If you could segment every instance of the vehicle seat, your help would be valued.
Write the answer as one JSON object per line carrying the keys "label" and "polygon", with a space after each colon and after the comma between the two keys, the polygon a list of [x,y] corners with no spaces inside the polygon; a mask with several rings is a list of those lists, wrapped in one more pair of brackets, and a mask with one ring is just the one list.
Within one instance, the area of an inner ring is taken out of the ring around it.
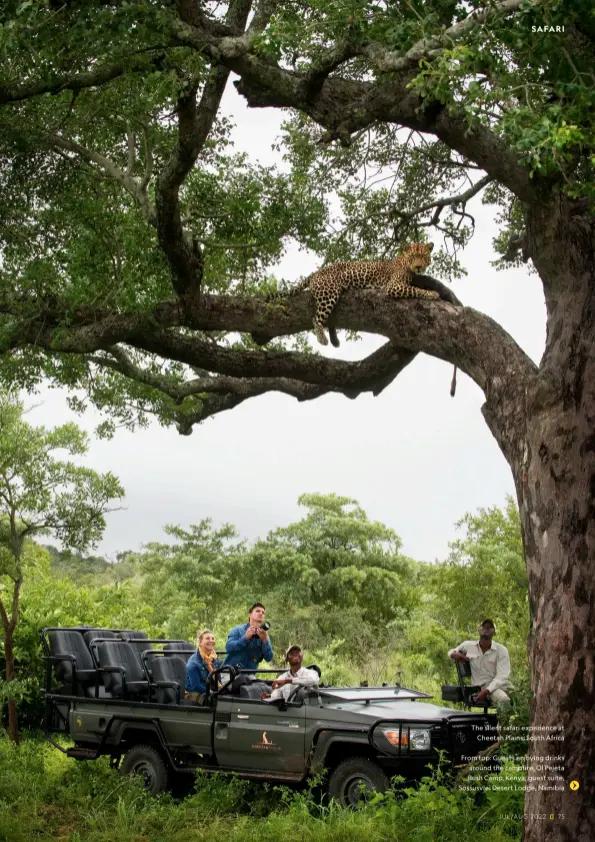
{"label": "vehicle seat", "polygon": [[[193,651],[196,651],[195,646],[191,643],[181,640],[171,640],[165,645],[163,650],[167,657],[170,657],[175,654],[178,657],[182,658],[187,663]],[[189,651],[185,652],[180,652],[180,650],[192,650],[192,652]]]}
{"label": "vehicle seat", "polygon": [[59,660],[60,656],[65,656],[63,660],[54,661],[54,673],[57,680],[67,685],[73,682],[73,664],[78,692],[95,683],[97,674],[91,655],[80,631],[68,630],[53,630],[48,633],[50,654]]}
{"label": "vehicle seat", "polygon": [[116,639],[116,634],[111,630],[95,628],[87,629],[83,632],[83,638],[89,650],[92,642],[92,641],[98,638],[103,638]]}
{"label": "vehicle seat", "polygon": [[256,700],[260,700],[261,693],[271,693],[271,686],[265,682],[257,680],[239,687],[239,697]]}
{"label": "vehicle seat", "polygon": [[316,664],[311,664],[306,667],[306,668],[314,671],[318,674],[320,680],[321,676],[321,668]]}
{"label": "vehicle seat", "polygon": [[[186,680],[186,663],[182,656],[171,655],[167,657],[153,656],[152,661],[152,670],[154,682],[156,686],[156,699],[159,704],[178,704],[184,700],[184,691]],[[177,685],[175,686],[164,686],[166,685]]]}
{"label": "vehicle seat", "polygon": [[149,685],[140,663],[140,657],[138,657],[130,643],[119,640],[110,640],[97,644],[97,657],[100,668],[103,673],[106,690],[116,697],[140,696],[145,698],[148,694]]}
{"label": "vehicle seat", "polygon": [[126,630],[119,630],[119,638],[124,641],[143,640],[148,640],[148,635],[144,631]]}

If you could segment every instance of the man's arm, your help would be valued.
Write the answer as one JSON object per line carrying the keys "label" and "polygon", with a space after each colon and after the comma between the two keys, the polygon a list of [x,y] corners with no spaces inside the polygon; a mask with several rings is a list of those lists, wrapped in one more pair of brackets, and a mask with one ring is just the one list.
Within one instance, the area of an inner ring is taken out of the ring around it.
{"label": "man's arm", "polygon": [[270,662],[273,660],[274,655],[270,638],[263,642],[262,643],[262,648],[263,656],[265,661]]}
{"label": "man's arm", "polygon": [[510,659],[508,651],[503,645],[498,649],[496,675],[492,681],[487,686],[486,688],[490,694],[497,689],[504,689],[507,684],[511,669],[510,664]]}
{"label": "man's arm", "polygon": [[306,668],[304,668],[305,675],[299,677],[295,677],[292,679],[292,683],[304,687],[310,688],[318,686],[320,680],[317,672]]}
{"label": "man's arm", "polygon": [[243,651],[248,643],[242,626],[232,627],[229,633],[226,644],[226,652],[229,654],[237,653]]}
{"label": "man's arm", "polygon": [[448,657],[455,660],[460,661],[468,661],[465,648],[466,641],[465,641],[459,645],[459,646],[449,650],[448,653]]}

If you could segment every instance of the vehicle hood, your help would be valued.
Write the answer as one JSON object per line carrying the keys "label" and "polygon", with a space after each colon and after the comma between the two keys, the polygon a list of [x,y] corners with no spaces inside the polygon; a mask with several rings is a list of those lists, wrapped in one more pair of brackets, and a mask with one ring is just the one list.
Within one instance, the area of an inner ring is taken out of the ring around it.
{"label": "vehicle hood", "polygon": [[483,718],[483,713],[466,713],[458,710],[429,703],[420,703],[412,701],[390,701],[363,703],[359,701],[345,701],[337,700],[315,708],[318,714],[326,719],[336,719],[342,722],[369,724],[380,719],[411,721],[422,723],[436,724],[454,716],[458,717]]}

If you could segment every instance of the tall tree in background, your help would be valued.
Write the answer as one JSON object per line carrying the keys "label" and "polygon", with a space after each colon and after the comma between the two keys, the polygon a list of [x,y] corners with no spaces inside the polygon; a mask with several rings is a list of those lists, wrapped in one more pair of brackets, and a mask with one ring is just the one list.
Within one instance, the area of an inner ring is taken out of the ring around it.
{"label": "tall tree in background", "polygon": [[351,498],[330,494],[309,493],[299,496],[298,504],[307,510],[306,516],[299,521],[270,532],[266,540],[256,542],[245,562],[245,579],[256,587],[266,571],[266,590],[280,594],[280,603],[320,607],[321,615],[337,607],[339,615],[352,607],[357,608],[362,618],[371,620],[376,625],[388,622],[413,605],[413,583],[415,576],[413,563],[400,554],[401,541],[393,530],[381,523],[369,520],[365,511]]}
{"label": "tall tree in background", "polygon": [[85,454],[87,447],[86,433],[70,423],[50,430],[24,422],[22,405],[9,396],[0,395],[0,615],[2,622],[6,680],[5,694],[8,699],[9,734],[12,741],[18,742],[18,727],[16,701],[9,685],[15,680],[14,635],[19,619],[19,602],[24,577],[30,570],[34,553],[28,551],[28,544],[35,536],[52,534],[66,546],[82,549],[99,542],[105,526],[104,516],[112,500],[123,496],[124,492],[118,480],[109,473],[102,475],[72,462],[56,458],[56,451],[76,456]]}
{"label": "tall tree in background", "polygon": [[[105,433],[117,422],[142,424],[150,412],[185,435],[204,419],[274,389],[307,401],[329,392],[379,394],[420,351],[457,364],[485,393],[483,416],[510,466],[517,492],[529,582],[534,725],[564,727],[566,774],[582,781],[580,797],[570,792],[528,792],[526,814],[565,813],[565,823],[527,822],[526,839],[592,840],[595,832],[595,778],[583,774],[594,765],[595,605],[592,560],[595,543],[595,220],[593,215],[595,127],[595,24],[590,0],[428,0],[386,4],[368,0],[250,0],[111,3],[7,1],[1,14],[0,51],[2,269],[0,342],[2,378],[33,386],[41,377],[84,390],[94,404],[111,410]],[[460,272],[455,253],[473,233],[467,202],[480,194],[499,209],[500,230],[495,243],[502,265],[531,260],[543,283],[548,323],[545,355],[538,367],[494,321],[458,303],[436,279],[425,280],[452,302],[389,301],[374,293],[345,295],[335,313],[335,327],[381,334],[387,344],[361,362],[324,359],[305,351],[304,333],[311,325],[310,297],[304,292],[284,308],[274,308],[253,293],[276,286],[266,275],[289,238],[329,259],[388,255],[423,228],[441,231],[446,247],[436,252],[435,274]],[[290,109],[285,135],[290,174],[251,164],[229,147],[229,122],[217,115],[231,71],[238,91],[251,107]],[[341,201],[340,219],[331,219],[325,193],[335,190]],[[558,743],[536,742],[531,754],[558,754]],[[253,345],[273,340],[266,351]]]}

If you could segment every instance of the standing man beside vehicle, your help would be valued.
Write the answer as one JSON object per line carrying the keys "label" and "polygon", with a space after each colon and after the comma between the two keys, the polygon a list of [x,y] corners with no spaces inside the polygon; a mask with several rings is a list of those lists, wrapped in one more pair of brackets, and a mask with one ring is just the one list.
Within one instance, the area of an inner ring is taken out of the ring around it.
{"label": "standing man beside vehicle", "polygon": [[234,627],[229,631],[226,646],[227,656],[223,664],[227,666],[236,666],[243,670],[256,670],[262,660],[269,662],[273,661],[273,651],[268,632],[263,626],[265,615],[265,606],[258,602],[252,605],[249,612],[249,622]]}
{"label": "standing man beside vehicle", "polygon": [[491,619],[485,619],[478,628],[479,640],[467,640],[448,652],[449,657],[459,662],[469,662],[473,684],[482,688],[475,698],[475,702],[482,702],[489,699],[493,703],[509,704],[510,699],[505,691],[509,689],[510,660],[508,651],[506,647],[492,640],[495,634],[495,627]]}

